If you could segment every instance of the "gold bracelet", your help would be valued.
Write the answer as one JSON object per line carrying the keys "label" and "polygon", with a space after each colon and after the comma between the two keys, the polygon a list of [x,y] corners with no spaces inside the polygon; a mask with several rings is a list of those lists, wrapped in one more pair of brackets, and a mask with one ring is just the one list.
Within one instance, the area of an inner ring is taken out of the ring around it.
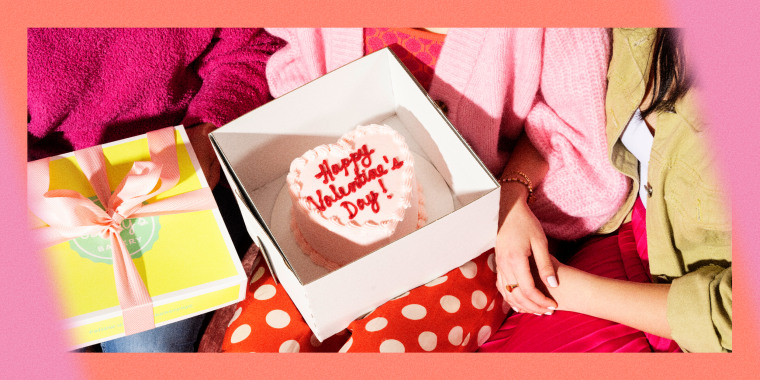
{"label": "gold bracelet", "polygon": [[524,172],[520,171],[513,171],[506,174],[516,174],[524,178],[524,179],[528,184],[528,185],[531,189],[531,191],[533,187],[532,182],[529,178]]}
{"label": "gold bracelet", "polygon": [[[527,203],[532,204],[535,200],[532,182],[527,175],[520,171],[515,171],[507,173],[498,181],[503,184],[510,182],[515,182],[519,183],[523,185],[527,188],[528,192]],[[523,178],[509,176],[515,174]]]}

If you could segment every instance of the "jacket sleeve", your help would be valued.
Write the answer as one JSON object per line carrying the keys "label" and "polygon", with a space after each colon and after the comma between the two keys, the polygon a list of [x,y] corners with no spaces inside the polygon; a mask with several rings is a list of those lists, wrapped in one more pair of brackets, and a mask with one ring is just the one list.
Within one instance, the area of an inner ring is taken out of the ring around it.
{"label": "jacket sleeve", "polygon": [[[663,121],[658,131],[673,141],[660,150],[668,165],[661,171],[662,179],[655,180],[655,187],[663,191],[665,196],[658,196],[655,188],[652,209],[661,201],[659,208],[666,211],[659,219],[657,214],[647,215],[647,234],[652,237],[649,252],[651,261],[654,249],[663,250],[673,257],[671,266],[661,265],[661,272],[674,277],[668,296],[667,318],[674,340],[685,350],[695,352],[732,351],[732,222],[729,196],[712,151],[710,136],[706,133],[711,129],[701,114],[698,90],[692,89],[675,104],[675,113],[667,113],[658,118],[658,122]],[[677,277],[674,267],[685,273]],[[649,231],[650,224],[657,229]]]}
{"label": "jacket sleeve", "polygon": [[189,105],[182,124],[188,127],[198,123],[205,122],[221,126],[271,99],[265,75],[266,64],[270,56],[283,45],[282,41],[270,35],[262,29],[217,29],[210,44],[197,61],[197,72],[203,82],[201,88]]}
{"label": "jacket sleeve", "polygon": [[716,352],[732,350],[732,271],[731,267],[725,268],[715,265],[709,265],[676,279],[672,283],[668,296],[667,318],[674,340],[685,350],[693,352]]}
{"label": "jacket sleeve", "polygon": [[549,163],[549,169],[543,182],[536,190],[536,201],[531,208],[541,222],[546,233],[551,236],[564,239],[579,238],[595,231],[611,218],[623,203],[628,192],[628,183],[624,176],[614,169],[607,156],[605,105],[606,77],[610,52],[610,36],[605,29],[546,29],[544,35],[541,76],[538,94],[534,105],[526,119],[525,130],[532,143]]}

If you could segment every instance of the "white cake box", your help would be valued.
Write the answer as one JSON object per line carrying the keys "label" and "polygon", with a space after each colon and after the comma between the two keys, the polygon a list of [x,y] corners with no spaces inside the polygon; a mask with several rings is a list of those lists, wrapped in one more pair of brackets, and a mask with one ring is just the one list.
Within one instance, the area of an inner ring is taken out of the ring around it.
{"label": "white cake box", "polygon": [[[235,120],[211,133],[210,138],[241,209],[249,233],[260,248],[277,280],[282,284],[318,339],[323,340],[344,329],[354,320],[402,293],[424,284],[478,256],[495,245],[500,194],[498,183],[434,103],[389,49],[382,49],[335,70]],[[318,145],[336,142],[340,136],[359,125],[372,123],[389,125],[402,134],[414,155],[416,175],[422,185],[428,209],[428,220],[425,226],[406,236],[333,271],[315,265],[294,243],[288,225],[291,198],[283,197],[285,181],[292,160]]]}

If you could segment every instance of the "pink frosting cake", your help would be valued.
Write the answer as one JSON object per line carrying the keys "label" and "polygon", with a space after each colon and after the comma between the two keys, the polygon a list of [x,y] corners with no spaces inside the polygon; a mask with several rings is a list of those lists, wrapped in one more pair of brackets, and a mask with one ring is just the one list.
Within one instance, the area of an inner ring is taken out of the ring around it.
{"label": "pink frosting cake", "polygon": [[322,145],[308,151],[291,163],[287,183],[293,204],[292,227],[296,240],[304,251],[318,264],[333,269],[346,264],[413,231],[425,223],[424,201],[415,178],[413,157],[403,137],[389,126],[374,125],[360,126],[341,137],[336,144]]}

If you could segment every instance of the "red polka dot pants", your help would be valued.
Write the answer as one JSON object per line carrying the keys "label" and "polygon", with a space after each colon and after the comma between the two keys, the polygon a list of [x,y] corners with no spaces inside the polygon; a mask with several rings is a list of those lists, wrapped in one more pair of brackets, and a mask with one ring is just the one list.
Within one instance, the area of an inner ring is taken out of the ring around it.
{"label": "red polka dot pants", "polygon": [[281,285],[275,283],[262,260],[256,260],[245,300],[241,301],[226,332],[222,349],[226,352],[473,352],[497,330],[504,320],[508,308],[495,287],[496,280],[493,249],[424,285],[407,292],[384,304],[363,318],[352,322],[346,330],[321,342],[316,339]]}

